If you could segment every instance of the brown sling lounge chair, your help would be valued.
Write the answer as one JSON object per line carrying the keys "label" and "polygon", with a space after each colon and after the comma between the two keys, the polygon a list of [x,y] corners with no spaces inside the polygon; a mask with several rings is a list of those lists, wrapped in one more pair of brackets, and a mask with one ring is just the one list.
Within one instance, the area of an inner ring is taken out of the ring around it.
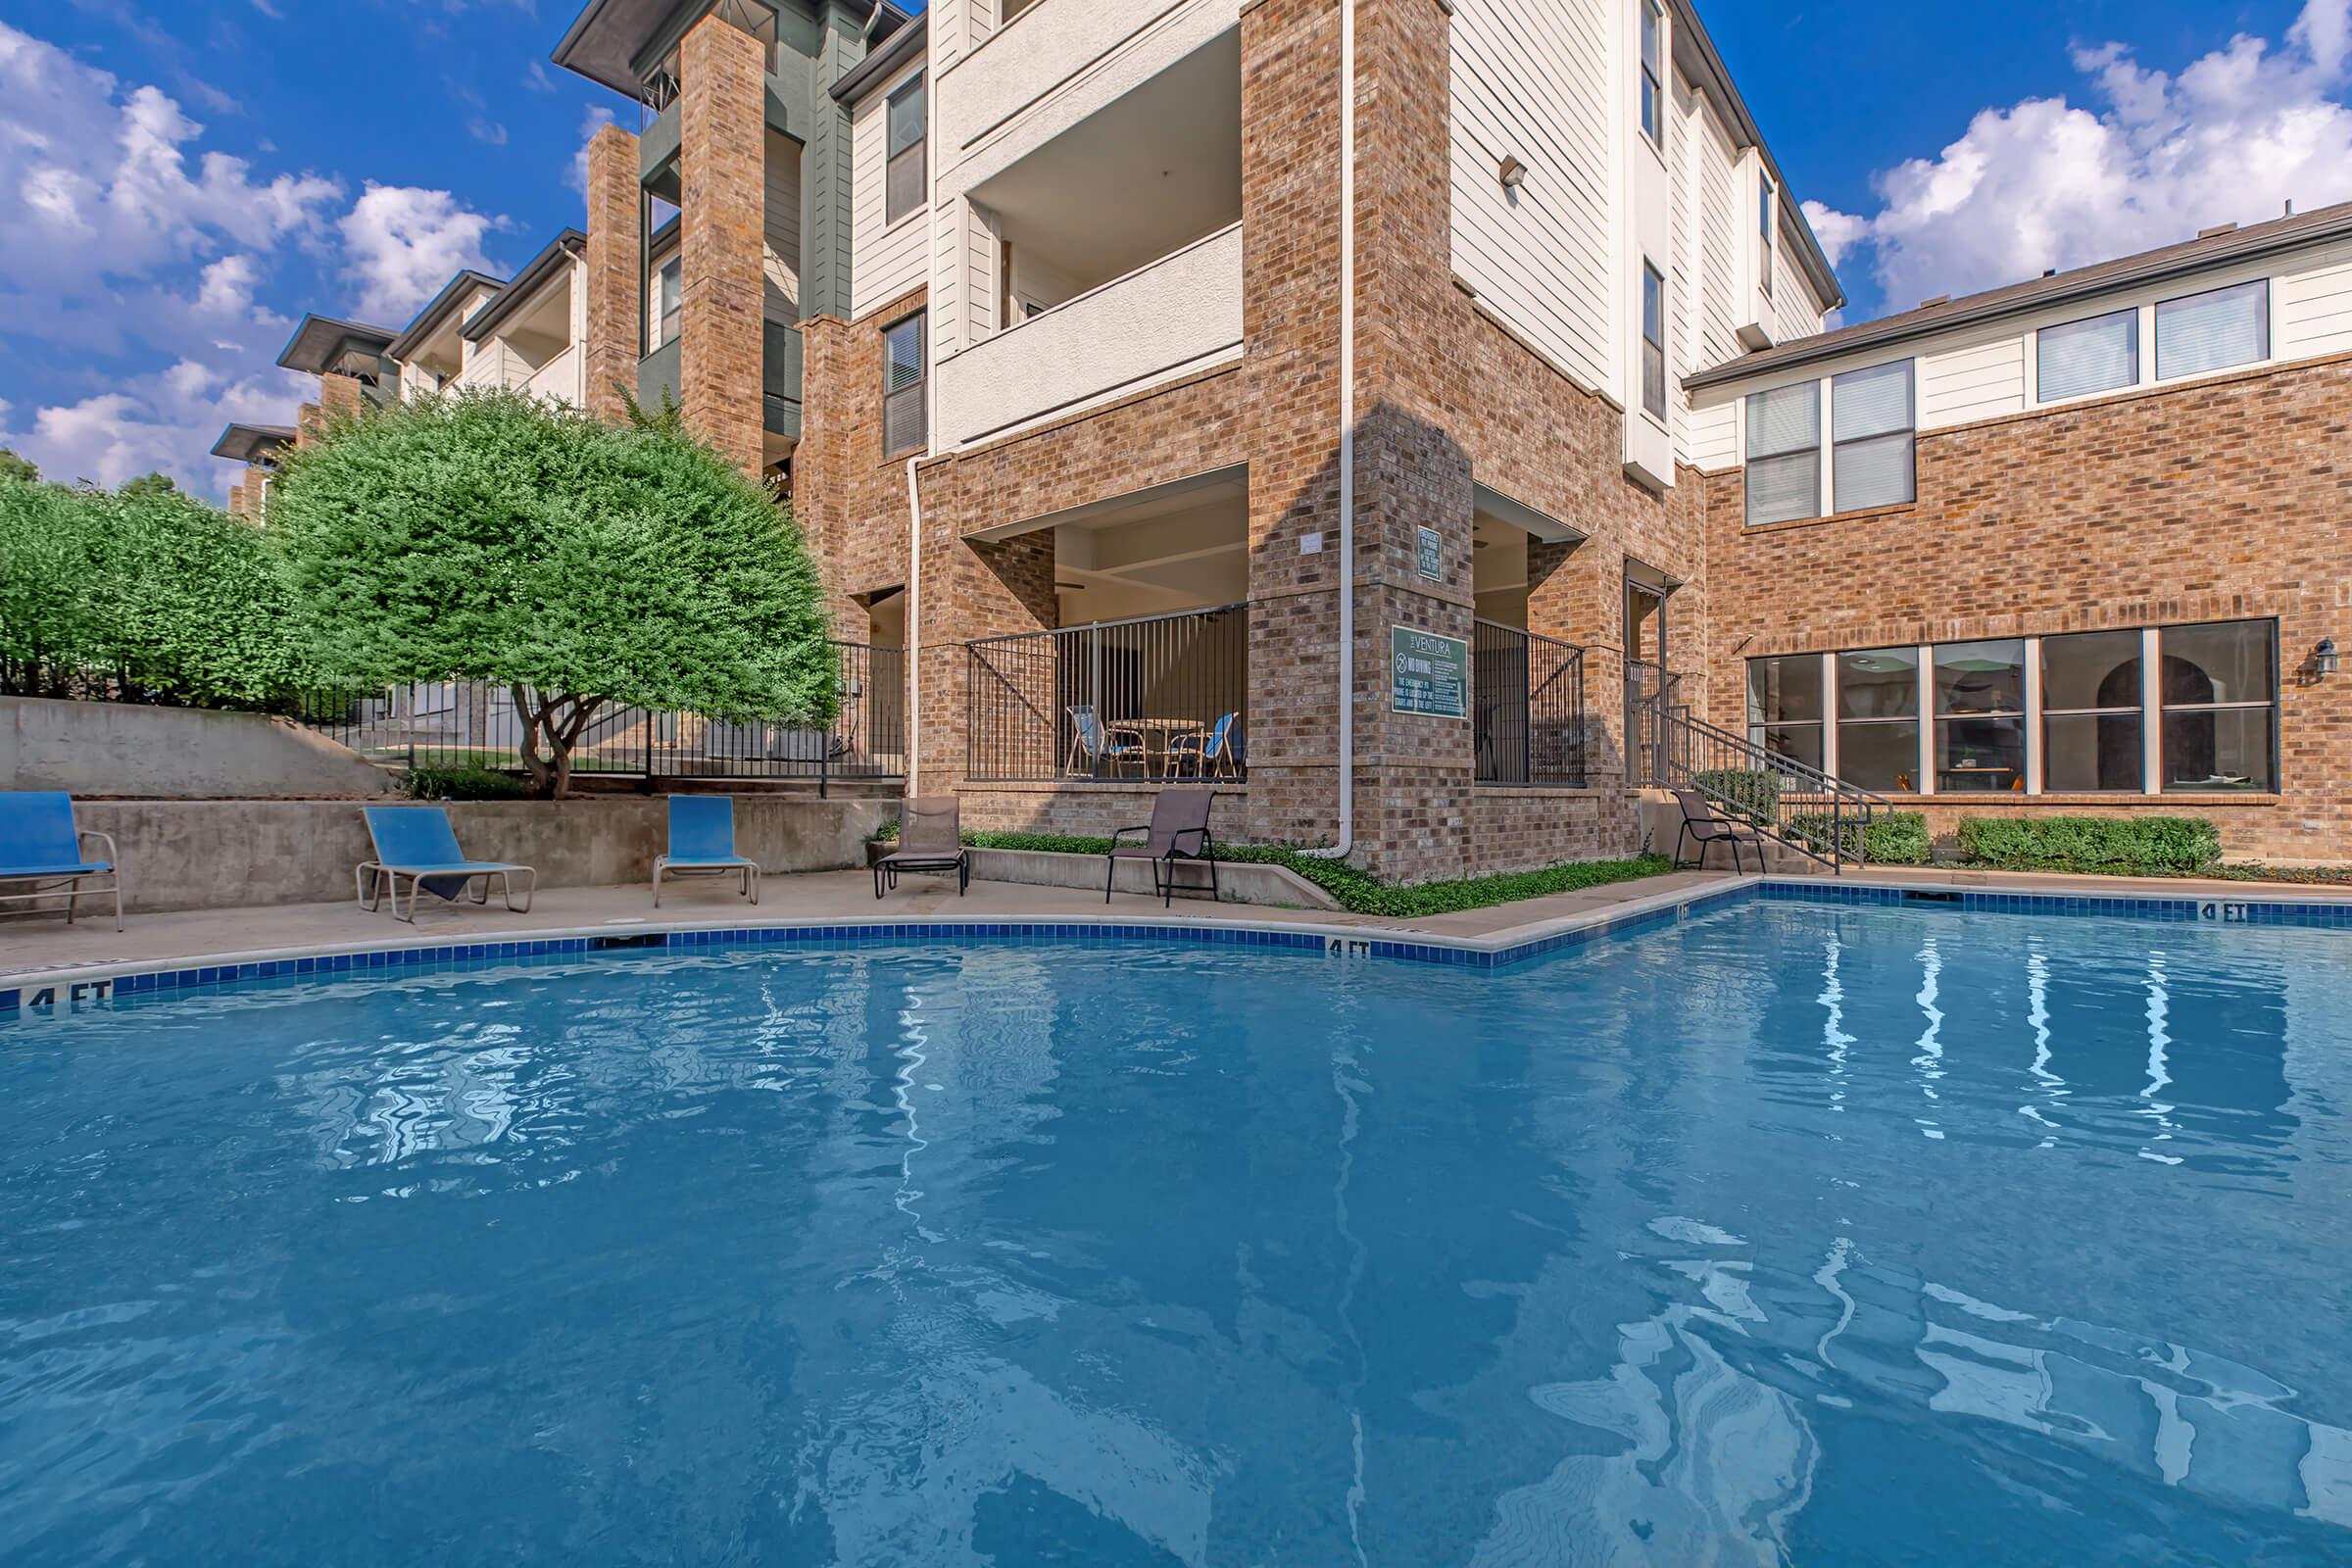
{"label": "brown sling lounge chair", "polygon": [[[1212,901],[1219,896],[1208,823],[1215,791],[1207,788],[1165,789],[1156,796],[1151,824],[1117,829],[1106,860],[1105,903],[1109,903],[1117,865],[1121,859],[1143,858],[1152,861],[1155,890],[1163,899],[1163,906],[1173,902],[1174,866],[1178,860],[1196,860],[1207,863]],[[1129,834],[1145,834],[1145,843],[1124,845],[1117,841]]]}
{"label": "brown sling lounge chair", "polygon": [[909,798],[903,803],[899,848],[874,862],[876,898],[881,900],[887,888],[895,889],[900,871],[955,872],[957,876],[959,897],[963,896],[970,879],[968,853],[960,844],[957,797]]}

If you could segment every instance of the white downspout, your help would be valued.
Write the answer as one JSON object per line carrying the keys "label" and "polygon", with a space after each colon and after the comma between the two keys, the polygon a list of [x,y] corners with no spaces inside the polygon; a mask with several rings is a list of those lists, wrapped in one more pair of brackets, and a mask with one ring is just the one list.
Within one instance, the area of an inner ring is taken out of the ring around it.
{"label": "white downspout", "polygon": [[1353,480],[1354,433],[1354,0],[1340,0],[1340,75],[1341,79],[1340,155],[1342,181],[1340,196],[1339,503],[1340,564],[1339,644],[1339,832],[1336,846],[1303,852],[1316,858],[1343,858],[1352,852],[1354,761],[1353,729],[1354,581]]}
{"label": "white downspout", "polygon": [[919,789],[920,729],[919,697],[921,515],[916,471],[918,454],[908,456],[906,471],[910,519],[905,642],[905,663],[906,729],[906,788],[910,797]]}

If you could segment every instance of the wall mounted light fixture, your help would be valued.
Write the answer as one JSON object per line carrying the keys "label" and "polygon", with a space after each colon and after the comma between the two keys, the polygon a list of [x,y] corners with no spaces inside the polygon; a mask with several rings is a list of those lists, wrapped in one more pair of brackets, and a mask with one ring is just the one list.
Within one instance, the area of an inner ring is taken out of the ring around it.
{"label": "wall mounted light fixture", "polygon": [[2314,648],[2313,658],[2316,673],[2322,676],[2337,673],[2339,665],[2339,653],[2332,637],[2323,637]]}
{"label": "wall mounted light fixture", "polygon": [[1513,155],[1505,155],[1498,166],[1498,176],[1502,187],[1514,191],[1523,185],[1528,168]]}

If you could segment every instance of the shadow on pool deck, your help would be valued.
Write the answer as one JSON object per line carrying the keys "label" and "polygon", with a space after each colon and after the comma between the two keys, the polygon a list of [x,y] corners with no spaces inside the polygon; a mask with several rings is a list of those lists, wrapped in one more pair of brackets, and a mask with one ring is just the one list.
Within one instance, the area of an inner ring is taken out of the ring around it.
{"label": "shadow on pool deck", "polygon": [[0,921],[0,985],[19,974],[299,949],[347,949],[460,937],[511,940],[528,934],[637,925],[728,927],[808,920],[891,919],[1173,919],[1375,928],[1479,939],[1654,897],[1689,892],[1733,880],[1728,873],[1687,871],[1414,920],[1184,899],[1165,909],[1154,896],[1119,894],[1106,906],[1100,892],[975,880],[959,900],[951,878],[906,874],[894,894],[877,902],[865,870],[778,875],[764,880],[760,905],[753,906],[718,882],[695,882],[664,889],[663,906],[656,910],[646,886],[552,889],[541,892],[529,913],[509,913],[494,895],[487,906],[421,900],[414,926],[347,903],[132,914],[122,933],[86,914],[72,928],[54,914]]}

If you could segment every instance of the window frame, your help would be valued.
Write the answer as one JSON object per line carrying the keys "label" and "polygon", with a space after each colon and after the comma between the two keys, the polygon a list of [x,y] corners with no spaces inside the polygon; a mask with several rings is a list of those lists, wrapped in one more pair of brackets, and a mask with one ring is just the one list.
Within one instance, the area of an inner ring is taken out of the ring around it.
{"label": "window frame", "polygon": [[[885,227],[891,227],[927,207],[928,71],[918,70],[885,96],[883,111]],[[901,102],[915,92],[923,94],[919,122],[913,139],[904,148],[892,150],[893,126]],[[900,206],[897,175],[899,166],[910,157],[916,167],[915,191],[908,205]]]}
{"label": "window frame", "polygon": [[[1879,511],[1918,504],[1917,441],[1918,429],[1918,363],[1915,357],[1907,357],[1856,368],[1828,377],[1830,413],[1825,438],[1828,448],[1829,507],[1832,516],[1859,511]],[[1839,440],[1836,434],[1838,383],[1848,378],[1884,370],[1896,364],[1905,367],[1905,425]],[[1899,436],[1904,441],[1908,455],[1909,483],[1902,499],[1873,501],[1851,505],[1838,491],[1838,455],[1846,448],[1892,441]]]}
{"label": "window frame", "polygon": [[[927,310],[915,310],[881,326],[881,385],[882,407],[881,443],[885,460],[928,448],[927,389],[928,366]],[[903,386],[893,387],[892,334],[911,324],[914,330],[916,364],[914,377]],[[916,439],[894,447],[889,438],[893,401],[910,399],[916,405]]]}
{"label": "window frame", "polygon": [[[2034,328],[2034,401],[2036,405],[2080,400],[2129,389],[2142,384],[2145,379],[2141,339],[2140,304],[2133,304]],[[2084,391],[2069,392],[2053,399],[2046,390],[2044,348],[2048,335],[2118,318],[2129,319],[2130,370],[2128,378],[2113,384]]]}
{"label": "window frame", "polygon": [[1666,129],[1664,85],[1665,21],[1660,0],[1640,0],[1638,58],[1641,129],[1645,139],[1659,152],[1664,152]]}
{"label": "window frame", "polygon": [[[2278,616],[2170,623],[2155,627],[2155,701],[2153,712],[2156,727],[2154,794],[2218,794],[2274,795],[2281,793],[2281,719],[2283,673],[2280,662],[2280,624]],[[2269,632],[2269,697],[2265,700],[2235,700],[2224,702],[2175,703],[2166,699],[2162,683],[2167,640],[2171,633],[2207,627],[2266,624]],[[2171,722],[2175,714],[2185,714],[2251,711],[2268,710],[2268,777],[2259,786],[2237,790],[2227,786],[2175,784],[2169,776],[2171,770],[2167,760]]]}
{"label": "window frame", "polygon": [[[2154,361],[2153,382],[2159,383],[2203,375],[2220,374],[2269,363],[2273,359],[2275,343],[2274,318],[2275,290],[2268,274],[2157,300],[2151,305],[2150,331]],[[2165,368],[2164,325],[2166,308],[2216,295],[2247,290],[2258,291],[2259,303],[2256,318],[2257,352],[2253,358],[2223,365],[2168,373]]]}
{"label": "window frame", "polygon": [[1776,254],[1777,186],[1769,171],[1758,162],[1760,263],[1758,284],[1761,292],[1768,300],[1772,295]]}
{"label": "window frame", "polygon": [[[1907,729],[1912,741],[1912,772],[1931,784],[1935,781],[1922,762],[1923,743],[1930,733],[1927,727],[1934,719],[1921,696],[1923,680],[1932,691],[1934,648],[1930,646],[1923,655],[1920,645],[1892,644],[1836,651],[1832,656],[1830,669],[1831,684],[1824,698],[1824,714],[1836,714],[1839,770],[1835,776],[1845,781],[1844,760],[1847,754],[1844,738],[1848,728]],[[1900,652],[1911,656],[1912,699],[1909,713],[1850,716],[1842,710],[1845,686],[1843,660],[1876,654]],[[1883,788],[1867,785],[1856,786],[1880,793],[1909,796],[1934,793],[1915,780],[1907,789],[1899,783]]]}
{"label": "window frame", "polygon": [[[1668,418],[1668,399],[1666,363],[1667,304],[1665,275],[1655,263],[1645,257],[1642,260],[1641,304],[1639,329],[1641,341],[1639,375],[1640,404],[1643,412],[1662,423]],[[1651,405],[1653,361],[1655,371],[1655,406]],[[1651,335],[1653,295],[1656,336]]]}
{"label": "window frame", "polygon": [[[2147,794],[2147,744],[2149,735],[2146,691],[2147,639],[2143,629],[2118,628],[2043,635],[2036,639],[2037,696],[2040,700],[2035,728],[2040,749],[2039,781],[2042,794]],[[2132,637],[2138,650],[2133,657],[2141,666],[2134,683],[2135,699],[2131,705],[2052,708],[2047,700],[2051,647],[2077,638],[2126,636]],[[2048,785],[2051,720],[2071,718],[2106,719],[2127,716],[2132,719],[2134,727],[2134,753],[2139,760],[2136,782],[2129,786],[2067,786],[2053,791]]]}
{"label": "window frame", "polygon": [[[1747,733],[1750,743],[1827,774],[1829,760],[1831,674],[1834,662],[1818,653],[1751,657],[1746,660],[1744,692],[1747,719]],[[1756,680],[1759,667],[1809,662],[1813,666],[1816,714],[1812,719],[1770,718],[1762,714],[1757,698]],[[1812,735],[1817,760],[1807,764],[1802,758],[1771,745],[1772,734],[1805,730]]]}
{"label": "window frame", "polygon": [[[2021,793],[2029,791],[2033,725],[2029,714],[2033,704],[2032,650],[2029,639],[2021,636],[1972,639],[1929,645],[1928,687],[1935,729],[1930,739],[1929,760],[1935,787],[1931,794],[1960,797]],[[2015,721],[2017,740],[2017,762],[2011,785],[1997,789],[1945,788],[1942,778],[1957,769],[1945,760],[1952,747],[1946,737],[1952,726],[1982,720]],[[2016,648],[2017,705],[2014,709],[1948,709],[1940,678],[1946,654],[1958,649],[2012,646]]]}
{"label": "window frame", "polygon": [[[656,340],[652,348],[659,350],[677,340],[682,330],[683,291],[683,257],[681,250],[673,252],[655,269],[655,322]],[[667,303],[670,292],[669,281],[675,276],[675,304]]]}
{"label": "window frame", "polygon": [[[1743,526],[1749,528],[1815,519],[1823,515],[1824,443],[1822,381],[1817,378],[1748,393],[1741,401],[1743,500]],[[1753,471],[1758,463],[1784,460],[1809,454],[1812,464],[1812,500],[1810,510],[1794,517],[1757,518]],[[1809,444],[1759,452],[1754,442],[1756,401],[1801,388],[1808,394],[1813,408],[1813,434]]]}

